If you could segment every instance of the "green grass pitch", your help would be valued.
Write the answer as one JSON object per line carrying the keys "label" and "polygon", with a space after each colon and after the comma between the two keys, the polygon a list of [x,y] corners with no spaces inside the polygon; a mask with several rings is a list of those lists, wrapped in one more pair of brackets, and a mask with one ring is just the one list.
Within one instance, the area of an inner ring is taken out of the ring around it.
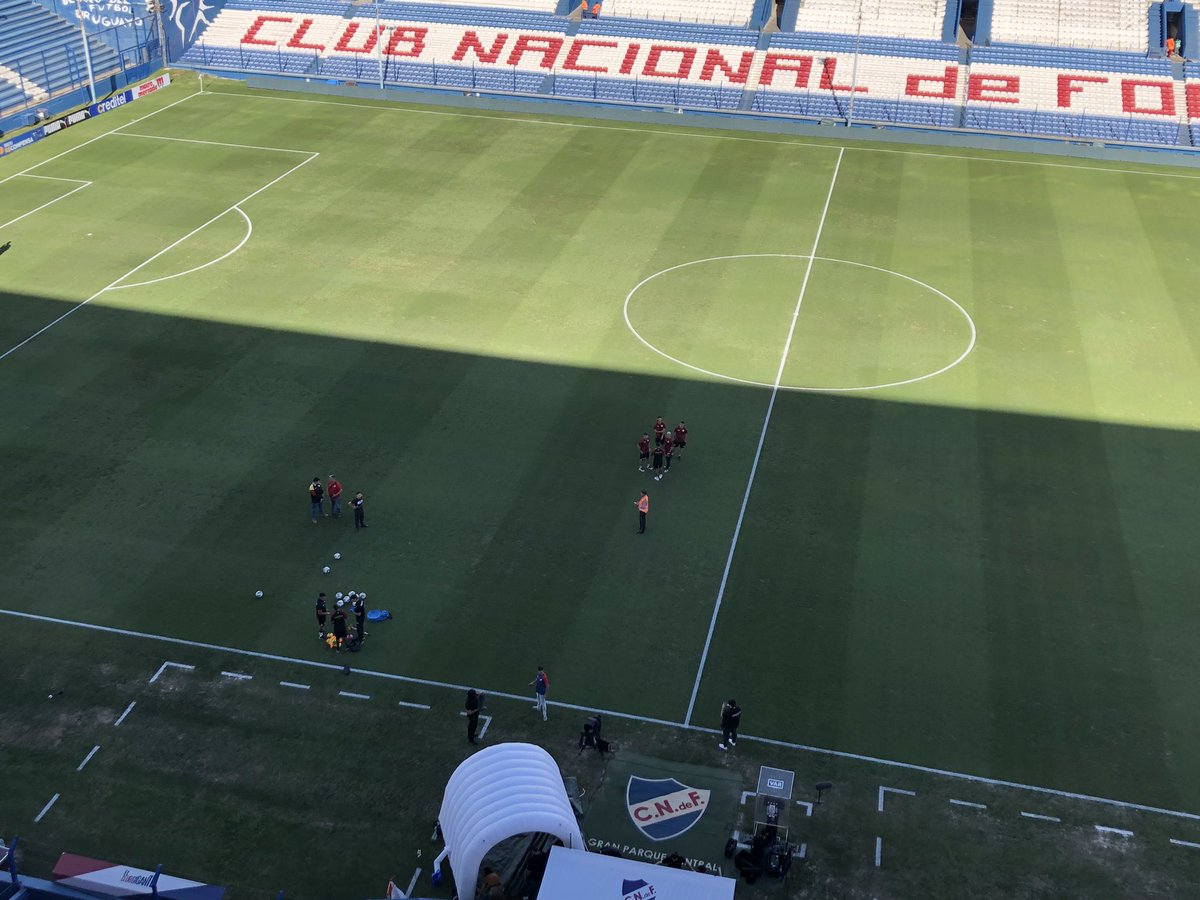
{"label": "green grass pitch", "polygon": [[[330,661],[313,633],[314,593],[358,588],[395,615],[353,663],[382,672],[521,695],[539,663],[552,673],[552,700],[672,723],[716,727],[719,703],[736,694],[749,735],[1181,811],[1200,812],[1198,462],[1200,415],[1200,175],[1165,167],[788,138],[303,99],[218,83],[201,95],[190,79],[0,162],[0,350],[1,608],[307,660]],[[0,615],[13,637],[12,707],[38,723],[39,669],[123,684],[184,651]],[[0,772],[22,773],[21,804],[0,803],[0,832],[29,831],[39,865],[89,833],[31,819],[56,788],[36,754],[62,734],[9,723]],[[421,779],[403,835],[424,829],[462,747],[447,735],[403,754]],[[635,441],[660,414],[691,429],[686,455],[660,483],[638,472]],[[234,868],[285,855],[308,816],[284,819],[259,853],[177,849],[186,865],[234,882]],[[306,483],[331,473],[366,496],[368,530],[356,534],[350,518],[309,523]],[[709,765],[719,759],[711,734],[667,728],[645,740]],[[1013,871],[1043,853],[1009,834],[1016,847],[963,862],[972,872]],[[313,748],[279,721],[265,758],[279,766]],[[874,890],[868,849],[830,876]],[[1148,872],[1195,865],[1180,848],[1139,864]],[[638,537],[635,501],[642,487],[652,495],[648,533]],[[453,713],[460,695],[432,687],[422,697]],[[937,880],[902,883],[929,896],[955,889]],[[580,716],[564,710],[556,727],[569,745]],[[1063,897],[1090,876],[1069,872],[1053,891]],[[125,787],[155,792],[151,770]],[[218,797],[200,815],[225,822]],[[174,733],[199,729],[208,709]]]}

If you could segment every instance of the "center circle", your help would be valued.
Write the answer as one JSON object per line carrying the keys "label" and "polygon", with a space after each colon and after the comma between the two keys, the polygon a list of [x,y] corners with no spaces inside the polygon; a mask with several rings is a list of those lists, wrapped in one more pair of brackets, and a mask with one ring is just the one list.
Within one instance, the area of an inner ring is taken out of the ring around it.
{"label": "center circle", "polygon": [[[828,392],[856,392],[894,387],[930,379],[955,367],[971,353],[976,341],[976,326],[967,311],[949,295],[906,274],[860,262],[799,254],[743,254],[699,259],[666,268],[643,279],[625,296],[625,323],[643,345],[676,364],[718,379],[772,388],[778,376],[781,390]],[[780,360],[790,333],[786,363],[780,373]]]}

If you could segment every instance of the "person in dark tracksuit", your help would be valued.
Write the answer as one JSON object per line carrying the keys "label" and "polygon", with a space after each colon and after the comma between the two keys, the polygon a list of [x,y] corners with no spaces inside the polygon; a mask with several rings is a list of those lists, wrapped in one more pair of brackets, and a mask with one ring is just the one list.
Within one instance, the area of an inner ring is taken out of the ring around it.
{"label": "person in dark tracksuit", "polygon": [[364,508],[364,498],[362,492],[357,492],[350,502],[353,509],[354,515],[355,529],[366,528]]}
{"label": "person in dark tracksuit", "polygon": [[364,629],[366,616],[365,599],[365,594],[358,594],[353,603],[352,607],[355,618],[357,639],[361,646],[366,634]]}
{"label": "person in dark tracksuit", "polygon": [[736,745],[736,738],[742,712],[735,699],[731,699],[722,706],[721,713],[722,741],[718,747],[723,750]]}
{"label": "person in dark tracksuit", "polygon": [[332,617],[333,629],[335,639],[335,649],[341,650],[345,642],[347,635],[347,631],[346,612],[344,608],[344,600],[338,600]]}
{"label": "person in dark tracksuit", "polygon": [[320,592],[316,601],[315,609],[319,630],[319,639],[324,640],[326,636],[326,625],[328,614],[326,603],[326,593]]}
{"label": "person in dark tracksuit", "polygon": [[479,698],[475,689],[469,689],[466,696],[465,711],[467,719],[467,733],[468,741],[472,744],[476,744],[476,735],[480,710]]}

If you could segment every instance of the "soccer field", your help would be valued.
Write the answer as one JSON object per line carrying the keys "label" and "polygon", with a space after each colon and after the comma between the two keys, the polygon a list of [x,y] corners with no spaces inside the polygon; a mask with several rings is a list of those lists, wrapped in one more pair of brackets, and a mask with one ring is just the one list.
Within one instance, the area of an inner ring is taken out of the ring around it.
{"label": "soccer field", "polygon": [[[188,81],[0,161],[0,356],[0,489],[10,502],[1,524],[0,609],[305,660],[332,661],[312,629],[314,593],[358,588],[397,617],[370,640],[355,666],[443,685],[522,695],[538,663],[553,675],[551,700],[678,726],[715,727],[721,701],[736,695],[750,736],[1189,813],[1200,812],[1200,639],[1197,456],[1200,421],[1199,173],[1166,167],[810,140],[299,98],[217,83],[201,94]],[[690,429],[686,454],[659,483],[637,469],[636,440],[661,415]],[[306,485],[331,473],[366,498],[366,532],[349,519],[309,521]],[[635,500],[644,488],[652,501],[647,534],[638,536]],[[42,622],[37,633],[50,655],[65,626]],[[716,759],[715,737],[684,733]]]}

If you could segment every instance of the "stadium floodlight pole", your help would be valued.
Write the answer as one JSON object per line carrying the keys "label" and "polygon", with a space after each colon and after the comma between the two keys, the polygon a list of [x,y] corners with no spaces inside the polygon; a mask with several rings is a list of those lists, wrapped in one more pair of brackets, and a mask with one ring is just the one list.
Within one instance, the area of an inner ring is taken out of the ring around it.
{"label": "stadium floodlight pole", "polygon": [[378,71],[379,87],[381,91],[384,89],[384,67],[382,43],[382,29],[380,11],[379,0],[374,0],[374,4],[376,21],[376,46],[378,62]]}
{"label": "stadium floodlight pole", "polygon": [[80,0],[75,0],[76,13],[80,28],[81,40],[83,47],[85,62],[88,78],[90,97],[93,104],[97,103],[94,74],[83,16],[81,11]]}
{"label": "stadium floodlight pole", "polygon": [[852,69],[852,79],[847,118],[847,128],[852,126],[853,115],[857,81],[857,74],[860,55],[860,45],[862,25],[862,0],[858,0],[857,19],[857,25],[855,47],[855,52]]}

